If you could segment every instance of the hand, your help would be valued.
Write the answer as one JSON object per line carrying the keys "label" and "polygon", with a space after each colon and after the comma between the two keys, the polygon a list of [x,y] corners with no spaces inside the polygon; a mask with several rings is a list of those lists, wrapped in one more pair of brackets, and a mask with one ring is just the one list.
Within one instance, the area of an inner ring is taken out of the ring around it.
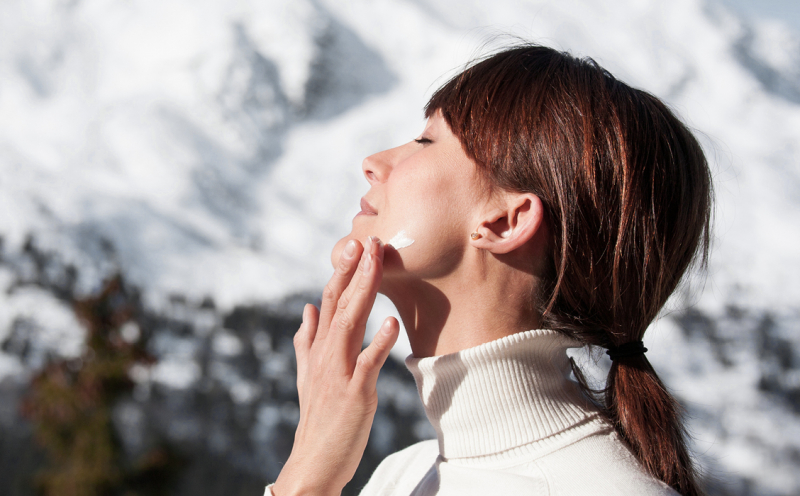
{"label": "hand", "polygon": [[370,345],[362,351],[366,323],[382,278],[383,244],[376,238],[370,238],[363,248],[357,240],[348,241],[334,274],[324,290],[321,309],[307,304],[304,310],[303,322],[294,339],[297,362],[297,383],[300,406],[300,417],[291,454],[272,489],[274,496],[309,495],[337,495],[352,478],[364,452],[377,406],[376,382],[379,372],[399,334],[399,323],[392,317],[386,319]]}

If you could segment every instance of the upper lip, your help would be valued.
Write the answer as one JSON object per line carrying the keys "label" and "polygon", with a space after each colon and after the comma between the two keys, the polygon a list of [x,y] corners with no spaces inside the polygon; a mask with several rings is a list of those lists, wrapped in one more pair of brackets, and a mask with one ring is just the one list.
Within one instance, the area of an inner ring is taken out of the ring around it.
{"label": "upper lip", "polygon": [[364,198],[361,198],[360,204],[361,210],[362,213],[375,215],[377,212],[373,206]]}

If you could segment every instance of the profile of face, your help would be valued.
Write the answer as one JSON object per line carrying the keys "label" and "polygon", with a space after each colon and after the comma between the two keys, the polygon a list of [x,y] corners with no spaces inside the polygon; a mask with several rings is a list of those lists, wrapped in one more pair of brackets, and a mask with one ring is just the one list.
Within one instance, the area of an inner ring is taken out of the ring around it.
{"label": "profile of face", "polygon": [[364,243],[369,236],[378,236],[385,244],[402,231],[415,242],[411,245],[397,249],[386,247],[384,264],[384,281],[405,277],[432,279],[443,277],[456,269],[469,243],[469,235],[477,225],[480,205],[485,204],[488,194],[482,182],[476,165],[465,153],[459,140],[452,132],[440,113],[436,112],[429,119],[420,137],[406,144],[371,155],[363,161],[362,169],[371,189],[362,199],[360,211],[353,220],[351,233],[338,242],[331,253],[334,267],[347,241],[355,238]]}

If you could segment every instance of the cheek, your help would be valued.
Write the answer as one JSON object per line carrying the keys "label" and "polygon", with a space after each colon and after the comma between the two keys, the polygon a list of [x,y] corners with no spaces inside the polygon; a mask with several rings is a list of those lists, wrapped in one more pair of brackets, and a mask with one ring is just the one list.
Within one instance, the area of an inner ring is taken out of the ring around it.
{"label": "cheek", "polygon": [[[385,234],[389,236],[405,237],[407,246],[396,250],[387,250],[386,263],[389,274],[393,273],[396,268],[423,278],[435,278],[450,272],[459,261],[465,244],[462,239],[463,223],[463,211],[455,211],[447,204],[439,199],[429,197],[404,210],[404,215],[392,223],[393,231]],[[401,232],[405,232],[404,236],[396,236]],[[408,244],[412,239],[414,243]]]}
{"label": "cheek", "polygon": [[[470,228],[468,219],[476,201],[469,193],[471,184],[462,177],[459,170],[434,170],[426,169],[409,169],[397,171],[386,191],[386,198],[392,200],[385,212],[386,216],[380,218],[378,232],[368,233],[379,235],[386,244],[395,237],[405,238],[404,248],[386,250],[386,275],[412,274],[419,277],[439,277],[451,271],[459,263],[468,244]],[[398,236],[403,231],[405,236]]]}

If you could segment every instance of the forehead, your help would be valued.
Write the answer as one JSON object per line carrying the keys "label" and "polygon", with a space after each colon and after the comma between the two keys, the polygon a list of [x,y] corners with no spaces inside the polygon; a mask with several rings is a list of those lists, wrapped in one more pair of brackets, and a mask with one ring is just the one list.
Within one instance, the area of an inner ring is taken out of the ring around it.
{"label": "forehead", "polygon": [[433,138],[439,147],[445,147],[449,152],[454,154],[463,155],[463,159],[468,161],[475,166],[474,162],[468,155],[466,150],[458,136],[453,133],[447,121],[444,117],[441,112],[437,110],[427,120],[424,133],[430,138]]}
{"label": "forehead", "polygon": [[425,129],[427,131],[433,131],[437,132],[446,131],[450,134],[453,134],[449,126],[443,116],[440,110],[437,110],[427,118]]}

